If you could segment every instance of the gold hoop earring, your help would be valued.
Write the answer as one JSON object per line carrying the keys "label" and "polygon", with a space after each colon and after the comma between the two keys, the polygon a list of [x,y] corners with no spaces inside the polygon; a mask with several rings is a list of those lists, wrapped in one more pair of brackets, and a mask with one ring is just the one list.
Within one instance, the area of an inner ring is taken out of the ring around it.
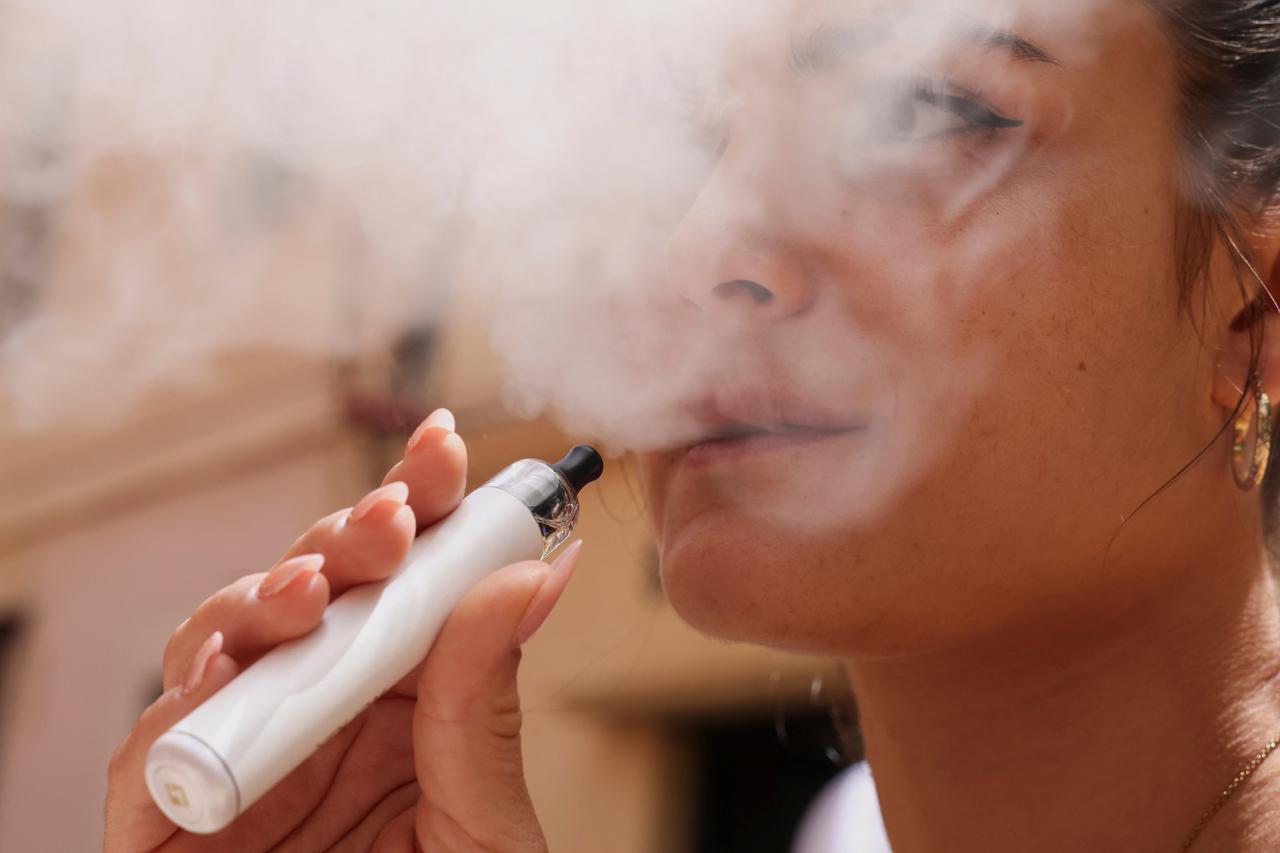
{"label": "gold hoop earring", "polygon": [[1235,422],[1233,449],[1233,474],[1238,487],[1245,491],[1250,491],[1260,486],[1265,479],[1272,448],[1274,424],[1272,405],[1268,395],[1259,386],[1255,392],[1256,404],[1252,412],[1242,412]]}

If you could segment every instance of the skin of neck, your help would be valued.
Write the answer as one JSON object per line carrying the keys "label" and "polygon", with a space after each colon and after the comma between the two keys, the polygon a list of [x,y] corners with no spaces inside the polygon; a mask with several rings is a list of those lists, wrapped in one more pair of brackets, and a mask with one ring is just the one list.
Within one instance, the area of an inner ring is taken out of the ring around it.
{"label": "skin of neck", "polygon": [[[1178,851],[1202,814],[1266,742],[1280,734],[1280,594],[1265,555],[1248,529],[1236,528],[1238,548],[1179,572],[1141,603],[1069,631],[1024,629],[959,647],[888,659],[847,659],[847,665],[858,702],[861,730],[894,853],[1012,853],[1096,850]],[[1271,806],[1280,794],[1280,756],[1274,756],[1250,777],[1206,826],[1192,851],[1280,850],[1280,817]]]}

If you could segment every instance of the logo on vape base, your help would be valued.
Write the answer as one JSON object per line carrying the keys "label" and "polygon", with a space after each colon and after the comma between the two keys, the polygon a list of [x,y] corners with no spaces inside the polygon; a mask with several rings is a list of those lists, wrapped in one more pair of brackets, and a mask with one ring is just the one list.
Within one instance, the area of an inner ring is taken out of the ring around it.
{"label": "logo on vape base", "polygon": [[170,803],[175,806],[184,808],[189,806],[189,802],[187,796],[183,787],[174,783],[166,783],[165,787]]}

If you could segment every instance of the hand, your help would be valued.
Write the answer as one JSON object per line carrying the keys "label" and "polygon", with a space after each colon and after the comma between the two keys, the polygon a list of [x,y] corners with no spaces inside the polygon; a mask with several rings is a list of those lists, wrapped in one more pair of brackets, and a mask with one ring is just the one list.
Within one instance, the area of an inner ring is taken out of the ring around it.
{"label": "hand", "polygon": [[152,802],[144,780],[145,756],[152,742],[251,663],[278,644],[314,630],[329,602],[349,587],[388,576],[403,559],[417,532],[451,512],[464,496],[467,454],[450,413],[441,409],[421,426],[382,486],[348,509],[321,519],[295,543],[269,573],[246,576],[210,597],[172,635],[163,654],[164,694],[146,710],[110,761],[105,827],[105,853],[292,850],[415,851],[545,851],[546,845],[525,785],[520,742],[521,714],[516,679],[521,647],[548,616],[570,578],[578,554],[575,546],[552,567],[538,561],[510,566],[489,577],[469,593],[450,616],[425,661],[332,738],[228,828],[212,836],[192,835],[175,827]]}

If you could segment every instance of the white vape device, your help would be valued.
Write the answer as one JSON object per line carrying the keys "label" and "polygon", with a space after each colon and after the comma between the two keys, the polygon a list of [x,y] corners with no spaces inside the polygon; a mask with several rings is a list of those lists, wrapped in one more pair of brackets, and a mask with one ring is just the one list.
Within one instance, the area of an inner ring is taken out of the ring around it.
{"label": "white vape device", "polygon": [[465,498],[454,512],[419,536],[401,567],[388,579],[350,589],[329,605],[319,626],[308,635],[280,645],[248,668],[159,738],[148,752],[145,772],[148,789],[160,809],[177,825],[193,833],[214,833],[226,827],[368,705],[392,687],[425,658],[447,616],[466,592],[484,577],[511,563],[544,558],[570,536],[579,516],[578,491],[601,476],[604,462],[593,448],[579,446],[555,466],[538,460],[519,461]]}

